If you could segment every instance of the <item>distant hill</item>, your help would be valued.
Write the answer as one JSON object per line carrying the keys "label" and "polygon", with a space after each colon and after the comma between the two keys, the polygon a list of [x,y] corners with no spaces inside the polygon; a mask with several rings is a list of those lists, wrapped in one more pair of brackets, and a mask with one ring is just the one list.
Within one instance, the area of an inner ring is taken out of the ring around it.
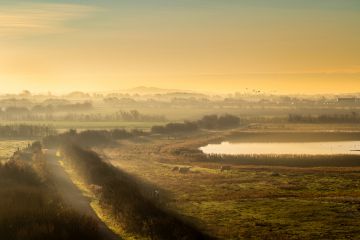
{"label": "distant hill", "polygon": [[192,92],[187,90],[169,89],[160,88],[152,87],[140,86],[138,87],[133,88],[129,89],[123,91],[126,92],[132,93],[147,94],[161,94],[170,93],[181,92],[185,92],[189,93]]}

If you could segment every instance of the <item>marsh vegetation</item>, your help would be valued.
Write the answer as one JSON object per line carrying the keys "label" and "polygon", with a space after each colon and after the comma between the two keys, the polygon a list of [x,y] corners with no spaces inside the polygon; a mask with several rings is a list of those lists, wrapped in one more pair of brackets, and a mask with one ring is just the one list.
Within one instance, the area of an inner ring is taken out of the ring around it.
{"label": "marsh vegetation", "polygon": [[[359,213],[358,173],[360,169],[359,157],[355,155],[275,155],[239,156],[216,155],[206,156],[196,149],[201,146],[226,139],[240,139],[251,142],[269,139],[282,139],[282,141],[301,141],[315,139],[320,140],[359,139],[357,132],[333,133],[315,131],[305,134],[301,131],[297,133],[291,129],[285,132],[279,124],[277,131],[268,133],[244,129],[235,133],[231,131],[219,133],[199,133],[195,136],[180,136],[170,139],[166,137],[148,137],[146,141],[122,140],[118,147],[96,148],[98,152],[107,157],[113,165],[136,177],[145,193],[154,188],[160,191],[160,204],[163,208],[175,211],[188,221],[192,222],[211,235],[223,239],[341,239],[347,237],[356,238],[360,236],[360,232],[357,226]],[[190,171],[184,174],[173,169],[180,167],[190,167]]]}
{"label": "marsh vegetation", "polygon": [[[125,239],[337,239],[360,237],[359,222],[360,213],[359,190],[360,155],[357,151],[360,139],[360,126],[356,124],[358,106],[340,104],[319,98],[313,98],[311,107],[304,109],[310,103],[294,99],[244,100],[238,95],[226,98],[210,97],[205,95],[179,94],[93,96],[79,93],[73,96],[53,98],[29,96],[23,99],[3,99],[2,122],[0,133],[4,144],[1,170],[3,187],[1,194],[4,208],[1,216],[0,233],[8,239],[35,239],[40,236],[47,239],[98,239],[106,237],[110,229]],[[59,168],[72,189],[68,191],[59,184]],[[41,145],[51,153],[59,152],[61,156],[41,155]],[[24,207],[14,208],[23,201],[30,202]],[[80,197],[84,207],[77,208]],[[87,190],[75,194],[79,187]],[[224,150],[222,142],[230,142]],[[37,140],[42,141],[35,144],[28,144]],[[86,194],[92,197],[76,196]],[[50,162],[52,171],[48,171]]]}

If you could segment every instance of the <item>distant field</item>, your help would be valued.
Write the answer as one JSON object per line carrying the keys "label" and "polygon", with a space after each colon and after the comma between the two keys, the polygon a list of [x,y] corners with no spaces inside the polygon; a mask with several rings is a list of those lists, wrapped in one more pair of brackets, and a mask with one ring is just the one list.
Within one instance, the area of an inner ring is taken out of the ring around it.
{"label": "distant field", "polygon": [[22,148],[27,146],[27,144],[31,142],[31,140],[27,141],[28,140],[0,140],[0,162],[8,160],[12,155],[18,148]]}
{"label": "distant field", "polygon": [[88,129],[105,129],[116,128],[135,129],[133,128],[142,129],[149,129],[155,125],[162,125],[166,123],[160,122],[105,122],[99,122],[65,121],[20,121],[16,122],[12,121],[7,122],[2,120],[3,125],[21,124],[36,125],[47,125],[52,126],[56,129],[60,131],[64,131],[70,129],[77,129],[81,130]]}

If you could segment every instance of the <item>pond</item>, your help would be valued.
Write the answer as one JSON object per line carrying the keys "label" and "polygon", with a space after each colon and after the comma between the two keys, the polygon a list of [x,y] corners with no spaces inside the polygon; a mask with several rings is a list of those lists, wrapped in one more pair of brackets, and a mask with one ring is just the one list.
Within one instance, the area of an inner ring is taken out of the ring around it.
{"label": "pond", "polygon": [[220,144],[210,144],[199,149],[206,154],[211,154],[246,155],[251,155],[255,154],[264,155],[271,154],[282,155],[286,154],[297,155],[326,155],[349,154],[360,154],[360,141],[341,141],[337,142],[316,142],[292,143],[294,142],[288,143],[238,143],[223,142]]}

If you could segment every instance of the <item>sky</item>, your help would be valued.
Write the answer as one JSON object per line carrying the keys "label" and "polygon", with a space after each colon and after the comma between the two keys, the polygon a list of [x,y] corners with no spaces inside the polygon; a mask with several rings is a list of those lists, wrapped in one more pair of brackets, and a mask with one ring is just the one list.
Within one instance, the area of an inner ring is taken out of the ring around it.
{"label": "sky", "polygon": [[333,93],[360,92],[360,0],[70,0],[28,0],[24,1],[8,0],[0,0],[0,92],[19,92],[25,89],[35,92],[104,91],[111,91],[141,86],[150,86],[164,88],[219,92],[242,92],[246,89],[256,89],[271,93]]}

